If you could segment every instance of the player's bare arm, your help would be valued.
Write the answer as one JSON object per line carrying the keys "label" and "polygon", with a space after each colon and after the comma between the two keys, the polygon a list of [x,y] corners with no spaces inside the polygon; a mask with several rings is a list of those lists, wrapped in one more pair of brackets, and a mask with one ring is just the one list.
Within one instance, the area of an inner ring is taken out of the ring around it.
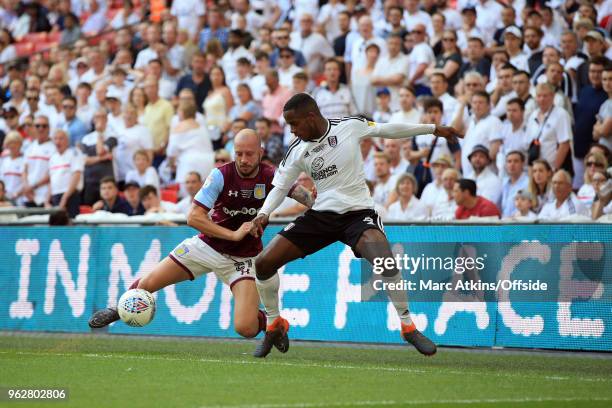
{"label": "player's bare arm", "polygon": [[301,204],[309,208],[312,208],[316,197],[315,192],[308,189],[301,185],[297,185],[290,191],[289,196]]}
{"label": "player's bare arm", "polygon": [[239,229],[235,231],[230,230],[215,223],[208,217],[208,211],[201,207],[194,204],[190,210],[187,219],[187,224],[204,234],[210,237],[224,239],[230,241],[240,241],[249,233],[252,227],[252,222],[244,222]]}

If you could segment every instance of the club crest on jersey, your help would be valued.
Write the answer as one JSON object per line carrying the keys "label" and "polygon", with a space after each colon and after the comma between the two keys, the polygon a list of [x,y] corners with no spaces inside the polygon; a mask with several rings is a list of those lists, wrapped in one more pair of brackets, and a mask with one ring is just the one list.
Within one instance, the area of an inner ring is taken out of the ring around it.
{"label": "club crest on jersey", "polygon": [[331,147],[334,148],[337,146],[337,137],[335,136],[329,136],[328,138],[328,142]]}
{"label": "club crest on jersey", "polygon": [[253,192],[255,198],[258,199],[264,199],[266,195],[266,191],[265,184],[256,184],[254,189]]}

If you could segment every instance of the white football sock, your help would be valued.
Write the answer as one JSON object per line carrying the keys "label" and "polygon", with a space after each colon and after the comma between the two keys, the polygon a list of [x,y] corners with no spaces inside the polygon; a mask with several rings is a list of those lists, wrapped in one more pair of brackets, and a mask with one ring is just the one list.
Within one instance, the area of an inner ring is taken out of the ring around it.
{"label": "white football sock", "polygon": [[276,273],[268,279],[263,281],[256,279],[256,285],[261,300],[265,308],[267,319],[267,324],[270,325],[276,318],[280,316],[279,309],[279,289],[280,283],[279,274]]}
{"label": "white football sock", "polygon": [[[406,290],[387,290],[387,294],[390,300],[393,304],[402,323],[407,325],[411,325],[412,323],[408,306],[408,295]],[[387,284],[391,283],[395,284],[395,287],[399,287],[399,285],[402,279],[402,275],[398,271],[394,276],[390,277],[382,276],[383,282]]]}

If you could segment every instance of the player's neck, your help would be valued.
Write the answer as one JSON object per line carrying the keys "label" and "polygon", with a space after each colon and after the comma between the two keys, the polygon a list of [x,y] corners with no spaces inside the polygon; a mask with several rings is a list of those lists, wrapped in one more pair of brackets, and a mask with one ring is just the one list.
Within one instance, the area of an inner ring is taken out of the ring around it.
{"label": "player's neck", "polygon": [[245,179],[250,179],[255,178],[258,174],[260,169],[260,165],[258,165],[254,171],[249,174],[243,174],[239,169],[236,163],[234,161],[234,166],[239,177]]}
{"label": "player's neck", "polygon": [[321,116],[322,117],[317,118],[316,121],[317,130],[318,136],[310,140],[312,141],[320,139],[321,137],[327,133],[328,129],[331,125],[327,119]]}

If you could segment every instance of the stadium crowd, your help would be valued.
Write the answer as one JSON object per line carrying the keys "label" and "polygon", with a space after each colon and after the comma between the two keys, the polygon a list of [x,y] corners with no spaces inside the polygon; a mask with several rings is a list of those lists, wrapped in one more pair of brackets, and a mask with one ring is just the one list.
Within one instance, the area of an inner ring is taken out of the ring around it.
{"label": "stadium crowd", "polygon": [[[261,138],[267,162],[278,166],[293,136],[281,116],[284,103],[296,92],[312,93],[325,117],[362,116],[377,122],[428,123],[453,126],[466,136],[455,145],[429,134],[405,141],[364,139],[361,144],[365,175],[382,219],[395,221],[467,219],[474,216],[535,220],[562,220],[575,215],[596,218],[612,212],[611,150],[612,146],[612,0],[579,1],[407,0],[252,0],[181,0],[118,4],[109,0],[2,0],[0,11],[0,97],[3,109],[0,121],[0,205],[62,207],[70,216],[100,210],[135,215],[154,212],[188,212],[192,199],[213,167],[232,161],[234,135],[243,128],[254,128]],[[60,39],[48,49],[22,56],[23,44],[45,36]],[[275,215],[296,216],[306,209],[288,198]],[[312,179],[304,173],[297,182],[313,189]]]}

